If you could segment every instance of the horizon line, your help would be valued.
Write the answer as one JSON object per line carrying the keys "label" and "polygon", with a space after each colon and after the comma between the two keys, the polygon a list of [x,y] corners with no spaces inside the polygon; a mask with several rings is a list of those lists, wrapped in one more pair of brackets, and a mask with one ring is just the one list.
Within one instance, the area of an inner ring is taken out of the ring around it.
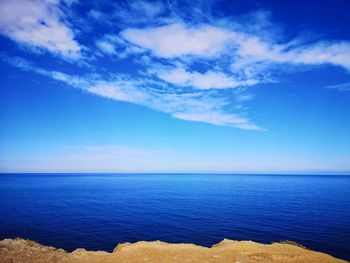
{"label": "horizon line", "polygon": [[63,174],[61,175],[68,174],[88,174],[86,175],[92,174],[103,175],[110,174],[108,175],[116,174],[114,175],[123,174],[146,174],[144,175],[159,174],[177,175],[186,174],[191,174],[195,175],[196,174],[201,175],[199,174],[208,175],[212,174],[215,175],[332,175],[336,176],[339,175],[350,176],[350,171],[337,171],[331,172],[333,171],[321,172],[187,172],[182,172],[0,172],[0,175],[9,174],[51,174],[56,175]]}

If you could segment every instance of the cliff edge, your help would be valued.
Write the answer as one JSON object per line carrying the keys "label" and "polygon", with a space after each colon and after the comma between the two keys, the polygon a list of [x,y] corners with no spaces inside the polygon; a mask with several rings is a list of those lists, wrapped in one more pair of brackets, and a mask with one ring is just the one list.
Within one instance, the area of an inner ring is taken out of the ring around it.
{"label": "cliff edge", "polygon": [[112,253],[101,251],[87,251],[84,249],[78,249],[70,253],[63,250],[41,245],[33,241],[18,238],[16,239],[5,239],[0,242],[0,263],[88,263],[103,263],[163,262],[169,263],[176,262],[219,262],[242,263],[268,262],[299,263],[341,263],[346,261],[338,259],[326,254],[313,251],[293,245],[289,244],[274,243],[269,245],[257,243],[250,241],[241,241],[225,240],[209,248],[198,246],[191,244],[172,244],[158,241],[150,242],[124,243],[117,246]]}

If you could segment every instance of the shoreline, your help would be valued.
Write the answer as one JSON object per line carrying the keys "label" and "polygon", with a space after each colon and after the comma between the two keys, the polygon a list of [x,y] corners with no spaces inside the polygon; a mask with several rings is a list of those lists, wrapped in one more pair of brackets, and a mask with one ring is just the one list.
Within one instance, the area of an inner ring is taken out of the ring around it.
{"label": "shoreline", "polygon": [[80,248],[68,253],[62,249],[42,245],[34,241],[17,238],[15,239],[5,239],[0,242],[0,262],[5,263],[14,263],[18,262],[35,263],[86,263],[139,262],[217,262],[244,263],[266,262],[303,263],[320,263],[324,262],[337,263],[344,263],[349,262],[324,253],[314,251],[289,243],[281,243],[263,244],[250,241],[237,241],[225,239],[209,248],[187,243],[182,243],[176,244],[157,241],[148,242],[144,241],[140,241],[135,243],[122,243],[117,245],[112,252],[100,251],[89,251]]}

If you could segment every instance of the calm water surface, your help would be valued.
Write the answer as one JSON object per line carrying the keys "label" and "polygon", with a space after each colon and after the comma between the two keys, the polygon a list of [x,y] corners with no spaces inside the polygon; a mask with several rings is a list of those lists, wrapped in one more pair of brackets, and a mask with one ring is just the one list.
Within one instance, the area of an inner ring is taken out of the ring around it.
{"label": "calm water surface", "polygon": [[160,240],[170,242],[189,242],[209,247],[225,238],[241,240],[251,240],[267,243],[284,240],[293,240],[309,248],[329,253],[338,257],[350,260],[350,176],[256,175],[181,174],[117,174],[111,175],[75,174],[1,174],[0,179],[0,238],[11,238],[19,236],[71,251],[80,246],[91,250],[112,250],[119,242],[133,242],[141,240]]}

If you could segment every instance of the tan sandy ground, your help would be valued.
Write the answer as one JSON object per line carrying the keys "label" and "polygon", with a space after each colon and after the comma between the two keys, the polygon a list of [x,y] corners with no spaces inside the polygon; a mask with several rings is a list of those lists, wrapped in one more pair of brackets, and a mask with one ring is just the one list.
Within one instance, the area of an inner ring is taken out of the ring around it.
{"label": "tan sandy ground", "polygon": [[275,243],[270,245],[266,245],[248,241],[239,241],[225,240],[210,248],[201,247],[191,244],[171,244],[158,241],[150,242],[125,243],[117,246],[112,253],[101,251],[87,251],[83,249],[78,249],[70,253],[60,249],[44,246],[32,241],[16,238],[18,239],[7,239],[0,241],[0,263],[49,263],[53,262],[68,263],[110,263],[155,262],[202,262],[200,263],[211,262],[248,263],[259,262],[280,262],[287,263],[291,262],[300,263],[347,262],[323,253],[316,252],[292,245]]}

